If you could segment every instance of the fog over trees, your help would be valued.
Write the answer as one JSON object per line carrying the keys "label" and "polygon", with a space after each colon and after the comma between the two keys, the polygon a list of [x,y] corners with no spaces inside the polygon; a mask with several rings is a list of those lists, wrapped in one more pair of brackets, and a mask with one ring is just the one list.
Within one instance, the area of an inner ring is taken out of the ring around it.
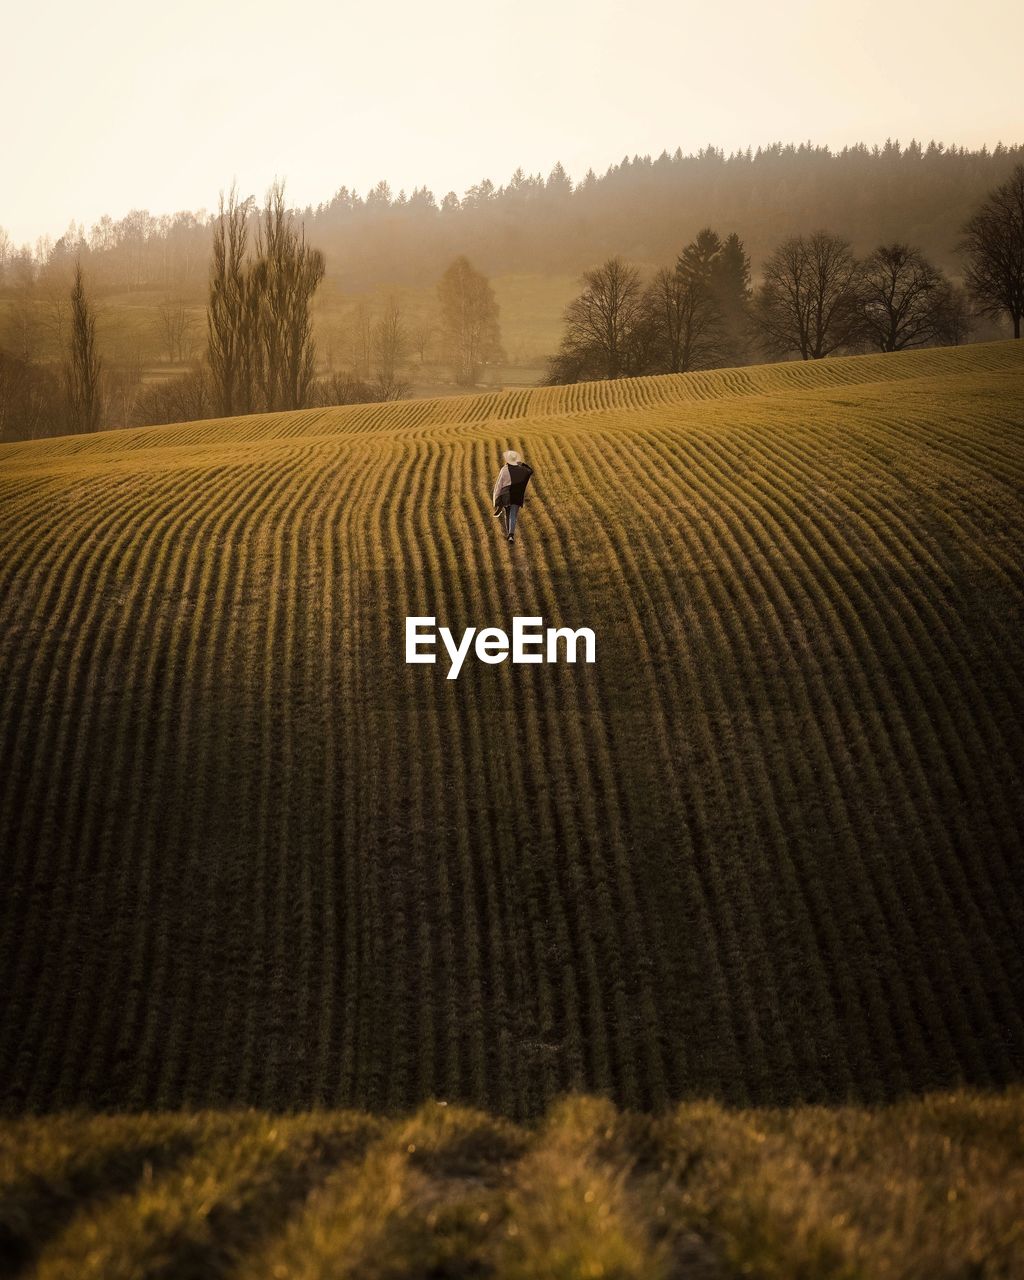
{"label": "fog over trees", "polygon": [[485,276],[474,268],[464,255],[459,255],[442,276],[437,289],[444,354],[450,365],[456,382],[461,385],[474,385],[481,364],[502,358],[499,323],[499,309],[490,284]]}
{"label": "fog over trees", "polygon": [[[411,393],[411,372],[431,364],[433,379],[469,386],[502,349],[492,277],[581,280],[560,350],[546,340],[555,379],[678,371],[765,358],[815,357],[857,349],[897,350],[908,346],[1019,332],[1024,303],[1024,147],[964,148],[889,142],[880,147],[773,146],[729,155],[710,147],[694,155],[633,156],[574,183],[560,164],[546,177],[517,170],[502,187],[485,179],[461,195],[398,191],[381,181],[363,197],[345,186],[321,206],[289,210],[280,186],[263,209],[234,195],[219,213],[185,212],[158,218],[138,210],[20,248],[0,229],[0,432],[7,438],[64,431],[77,420],[66,376],[76,315],[71,291],[78,266],[89,284],[100,425],[125,425],[213,413],[391,398]],[[317,298],[349,299],[345,333],[317,331]],[[623,309],[601,341],[581,340],[606,304]],[[454,321],[458,289],[477,298],[475,320]],[[408,309],[399,294],[409,288],[434,301]],[[374,290],[389,291],[383,306],[365,299]]]}
{"label": "fog over trees", "polygon": [[[396,192],[383,180],[364,196],[343,185],[323,204],[295,210],[310,241],[327,257],[328,277],[337,276],[354,292],[385,278],[395,284],[432,284],[460,253],[487,275],[519,271],[577,274],[616,254],[650,264],[668,261],[704,226],[731,226],[740,233],[756,269],[781,240],[817,227],[831,227],[861,253],[885,241],[908,240],[944,269],[959,268],[955,250],[961,228],[990,190],[1007,179],[1024,159],[1024,144],[976,150],[930,144],[888,142],[879,148],[858,144],[837,152],[810,144],[773,146],[728,155],[710,146],[695,155],[626,156],[600,176],[590,170],[574,186],[560,164],[546,177],[517,170],[504,186],[485,179],[462,194],[437,195],[426,188]],[[202,211],[157,216],[135,209],[117,221],[106,215],[90,228],[74,222],[56,242],[43,237],[33,246],[19,248],[0,238],[0,268],[9,287],[9,268],[25,256],[39,265],[72,261],[77,253],[88,254],[95,288],[135,289],[189,286],[197,296],[205,287],[212,216]]]}

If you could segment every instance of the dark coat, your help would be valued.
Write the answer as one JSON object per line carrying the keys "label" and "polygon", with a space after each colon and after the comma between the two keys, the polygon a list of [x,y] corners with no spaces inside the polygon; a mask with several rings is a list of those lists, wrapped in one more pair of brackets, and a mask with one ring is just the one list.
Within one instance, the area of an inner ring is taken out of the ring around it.
{"label": "dark coat", "polygon": [[493,497],[495,514],[511,505],[521,506],[525,505],[525,492],[534,469],[524,462],[503,465],[495,486]]}

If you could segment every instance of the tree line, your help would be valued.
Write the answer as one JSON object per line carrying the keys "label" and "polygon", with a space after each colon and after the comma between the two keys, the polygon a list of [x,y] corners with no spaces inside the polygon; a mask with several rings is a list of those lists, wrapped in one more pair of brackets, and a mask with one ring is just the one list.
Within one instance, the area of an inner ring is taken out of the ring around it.
{"label": "tree line", "polygon": [[[951,238],[988,189],[1005,180],[1024,156],[1022,145],[974,148],[890,140],[877,147],[859,143],[837,150],[811,144],[771,145],[727,154],[711,145],[691,155],[676,151],[623,157],[600,174],[591,170],[574,182],[559,163],[546,176],[517,169],[504,184],[484,178],[461,193],[436,194],[423,185],[407,193],[382,180],[364,193],[342,185],[328,201],[296,211],[310,240],[328,258],[328,273],[344,273],[346,288],[358,293],[385,277],[400,286],[428,285],[461,252],[490,274],[510,272],[575,274],[618,252],[649,264],[666,261],[704,225],[739,227],[755,264],[760,264],[777,243],[809,226],[834,226],[859,249],[906,238],[947,271],[955,265]],[[81,257],[97,290],[159,290],[199,300],[204,290],[210,229],[218,213],[186,211],[160,217],[134,209],[120,219],[105,216],[88,228],[74,221],[57,240],[42,236],[34,246],[12,246],[0,230],[0,287],[9,286],[25,267],[65,269]]]}
{"label": "tree line", "polygon": [[[707,226],[645,284],[640,269],[617,254],[583,275],[583,290],[566,311],[564,339],[548,370],[548,381],[567,382],[739,364],[754,358],[820,358],[834,353],[963,342],[980,317],[1008,323],[1019,338],[1024,304],[1024,165],[1017,165],[1006,181],[989,192],[962,224],[956,248],[965,264],[961,288],[919,248],[900,238],[885,242],[858,259],[848,239],[827,230],[788,236],[767,255],[757,287],[752,286],[751,255],[736,231],[723,237]],[[32,308],[14,303],[0,355],[0,439],[90,430],[109,423],[120,398],[121,422],[129,421],[129,388],[136,379],[131,419],[142,423],[395,398],[410,394],[401,363],[418,344],[422,359],[424,335],[412,329],[393,298],[381,318],[358,317],[363,356],[358,371],[323,374],[313,336],[311,303],[328,270],[325,255],[308,241],[304,223],[285,203],[283,185],[273,185],[261,210],[232,191],[213,222],[208,284],[206,353],[188,375],[160,381],[138,392],[141,372],[110,367],[98,354],[95,304],[87,295],[82,257],[75,257],[69,293],[52,292],[50,314],[60,360],[40,361],[34,345]],[[456,383],[473,386],[482,365],[502,358],[498,307],[488,279],[461,253],[449,264],[437,284],[441,348]],[[158,313],[168,351],[182,355],[190,319],[181,300],[170,299]]]}
{"label": "tree line", "polygon": [[[422,335],[413,333],[393,297],[378,320],[360,319],[366,366],[357,373],[321,373],[313,330],[311,304],[326,272],[325,256],[307,242],[304,226],[286,206],[284,185],[274,182],[261,209],[231,188],[213,224],[206,313],[207,337],[205,353],[185,375],[158,380],[139,396],[134,414],[141,424],[396,399],[410,395],[412,388],[402,375],[402,362]],[[96,303],[87,295],[82,261],[75,259],[69,298],[57,294],[54,312],[60,316],[61,362],[34,361],[28,342],[21,356],[0,349],[0,439],[94,431],[104,425],[104,412],[115,392],[98,351]],[[473,386],[483,364],[502,358],[498,305],[489,281],[460,254],[436,283],[441,347],[455,383]],[[160,311],[169,350],[184,345],[185,311],[180,305]]]}
{"label": "tree line", "polygon": [[932,344],[958,344],[966,340],[978,315],[1008,323],[1019,339],[1024,308],[1024,167],[1020,166],[987,197],[961,228],[958,249],[965,259],[964,286],[958,286],[918,248],[899,240],[884,244],[858,259],[847,239],[824,230],[787,237],[767,258],[758,288],[752,288],[750,257],[735,231],[724,238],[706,227],[679,254],[673,267],[660,268],[645,285],[639,269],[616,255],[582,276],[583,289],[565,310],[563,342],[549,366],[547,381],[553,384],[691,370],[746,363],[751,357],[820,359],[833,354],[872,350],[891,352]]}
{"label": "tree line", "polygon": [[[307,244],[303,227],[286,208],[283,185],[276,182],[268,193],[253,245],[249,246],[248,223],[252,202],[239,200],[235,190],[222,202],[214,228],[207,315],[208,337],[206,368],[213,411],[224,416],[343,403],[395,400],[408,395],[412,388],[401,376],[401,361],[408,354],[412,339],[397,302],[390,298],[380,319],[367,324],[364,335],[374,374],[370,384],[348,375],[317,379],[317,356],[310,307],[325,274],[325,255]],[[488,280],[461,255],[452,262],[436,285],[444,349],[456,383],[472,386],[482,364],[501,357],[499,309]]]}

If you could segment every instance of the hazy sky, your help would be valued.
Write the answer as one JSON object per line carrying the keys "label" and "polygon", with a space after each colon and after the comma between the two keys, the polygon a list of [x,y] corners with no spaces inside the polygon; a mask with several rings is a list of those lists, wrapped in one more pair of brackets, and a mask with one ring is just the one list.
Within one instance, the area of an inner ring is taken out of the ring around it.
{"label": "hazy sky", "polygon": [[2,23],[0,222],[18,242],[62,232],[71,218],[87,223],[140,206],[156,213],[215,206],[219,190],[236,177],[243,192],[261,194],[276,174],[286,178],[292,204],[317,203],[345,184],[364,191],[383,176],[396,190],[426,183],[438,194],[461,192],[484,176],[503,183],[517,165],[546,173],[559,158],[575,178],[592,165],[599,172],[623,155],[715,144],[729,150],[773,141],[882,142],[888,136],[969,144],[1024,141],[1020,56],[1024,41],[1024,6],[1017,0],[905,0],[685,3],[680,0],[393,0],[383,3],[174,0],[157,5],[141,0],[30,0],[7,9]]}

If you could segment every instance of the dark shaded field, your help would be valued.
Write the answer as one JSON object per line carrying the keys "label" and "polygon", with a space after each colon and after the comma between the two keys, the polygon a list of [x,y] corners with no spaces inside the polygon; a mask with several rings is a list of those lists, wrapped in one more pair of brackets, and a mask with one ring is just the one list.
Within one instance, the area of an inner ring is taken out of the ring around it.
{"label": "dark shaded field", "polygon": [[[883,1099],[962,1083],[998,1087],[1020,1078],[1024,1058],[1020,761],[1024,723],[1021,609],[1024,352],[1007,344],[261,417],[0,447],[0,1088],[6,1109],[222,1107],[406,1109],[431,1096],[531,1118],[567,1088],[595,1092],[641,1110],[700,1095],[738,1105]],[[429,612],[457,632],[529,614],[598,631],[596,666],[466,667],[458,681],[403,661],[404,616]],[[538,472],[514,555],[498,537],[486,503],[501,447],[521,449]],[[523,709],[514,737],[499,710],[511,694]]]}

